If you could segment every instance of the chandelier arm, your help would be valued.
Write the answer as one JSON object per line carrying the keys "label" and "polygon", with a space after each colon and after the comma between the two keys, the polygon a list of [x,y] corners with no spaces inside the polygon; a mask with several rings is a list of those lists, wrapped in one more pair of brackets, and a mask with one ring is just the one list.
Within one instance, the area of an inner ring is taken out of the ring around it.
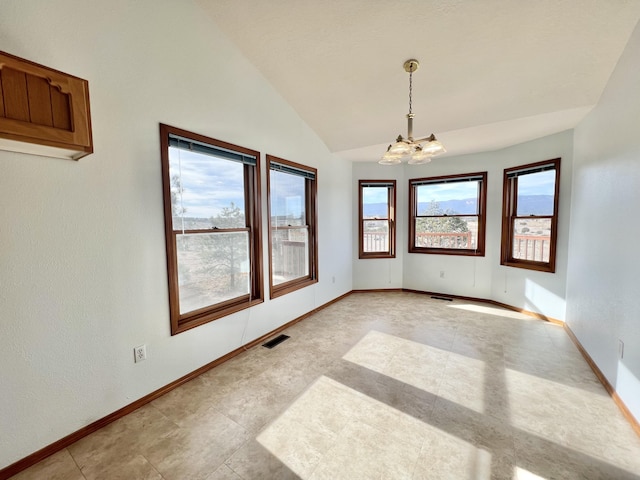
{"label": "chandelier arm", "polygon": [[420,139],[414,140],[415,143],[419,143],[436,140],[436,138],[434,134],[431,134],[430,136]]}

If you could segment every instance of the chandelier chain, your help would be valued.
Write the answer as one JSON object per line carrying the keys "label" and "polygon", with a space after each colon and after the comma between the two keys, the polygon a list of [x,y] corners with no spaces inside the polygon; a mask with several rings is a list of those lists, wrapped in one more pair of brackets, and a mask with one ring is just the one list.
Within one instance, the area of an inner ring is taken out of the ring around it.
{"label": "chandelier chain", "polygon": [[412,114],[412,77],[413,69],[411,69],[409,75],[409,114]]}

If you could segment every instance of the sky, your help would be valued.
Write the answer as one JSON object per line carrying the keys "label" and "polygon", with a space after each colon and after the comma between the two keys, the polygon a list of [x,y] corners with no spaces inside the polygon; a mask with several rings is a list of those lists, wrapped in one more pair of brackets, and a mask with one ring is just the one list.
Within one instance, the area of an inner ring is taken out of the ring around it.
{"label": "sky", "polygon": [[[170,175],[180,174],[182,181],[182,195],[178,197],[178,205],[185,209],[184,217],[205,218],[215,217],[226,207],[230,207],[231,203],[244,211],[244,182],[243,165],[238,162],[217,158],[213,156],[172,147],[169,147]],[[272,171],[271,178],[272,215],[290,215],[299,218],[304,208],[304,179],[299,176]]]}
{"label": "sky", "polygon": [[363,187],[363,203],[367,204],[380,203],[387,203],[388,197],[388,187]]}
{"label": "sky", "polygon": [[181,206],[186,209],[185,216],[190,217],[207,218],[218,215],[222,208],[229,207],[232,202],[239,208],[244,209],[244,186],[243,167],[241,163],[218,158],[181,149],[170,147],[169,152],[170,171],[172,176],[177,173],[181,175],[183,191],[181,198]]}
{"label": "sky", "polygon": [[554,195],[555,191],[555,170],[546,171],[522,176],[518,177],[518,185],[519,195]]}

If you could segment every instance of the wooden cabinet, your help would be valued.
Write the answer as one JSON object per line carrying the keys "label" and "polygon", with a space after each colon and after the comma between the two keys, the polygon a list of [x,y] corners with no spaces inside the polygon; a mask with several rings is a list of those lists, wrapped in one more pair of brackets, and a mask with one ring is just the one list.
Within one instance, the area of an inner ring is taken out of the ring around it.
{"label": "wooden cabinet", "polygon": [[8,54],[0,51],[0,149],[46,156],[77,160],[93,152],[89,102],[88,82],[84,80]]}

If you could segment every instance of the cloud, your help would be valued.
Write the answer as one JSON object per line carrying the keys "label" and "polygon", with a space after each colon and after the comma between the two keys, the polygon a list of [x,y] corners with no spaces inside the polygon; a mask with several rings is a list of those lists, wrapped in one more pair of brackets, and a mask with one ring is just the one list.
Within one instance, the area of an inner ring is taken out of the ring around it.
{"label": "cloud", "polygon": [[218,215],[222,209],[232,203],[244,209],[244,180],[243,167],[241,163],[202,154],[186,151],[180,149],[170,148],[170,172],[171,176],[178,174],[181,178],[183,191],[180,199],[182,207],[186,209],[186,216],[192,217],[207,218]]}

